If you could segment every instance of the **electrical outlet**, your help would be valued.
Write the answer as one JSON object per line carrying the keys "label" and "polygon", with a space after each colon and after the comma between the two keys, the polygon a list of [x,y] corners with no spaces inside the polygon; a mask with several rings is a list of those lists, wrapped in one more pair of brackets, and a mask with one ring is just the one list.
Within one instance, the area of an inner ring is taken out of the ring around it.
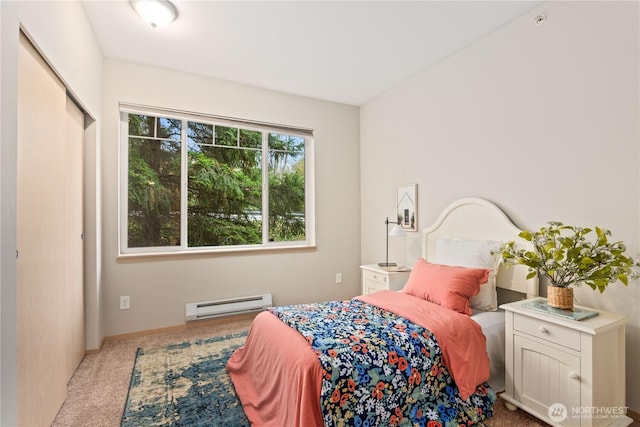
{"label": "electrical outlet", "polygon": [[130,296],[121,296],[120,299],[120,310],[126,310],[130,309]]}
{"label": "electrical outlet", "polygon": [[336,273],[336,284],[341,284],[343,281],[342,273]]}

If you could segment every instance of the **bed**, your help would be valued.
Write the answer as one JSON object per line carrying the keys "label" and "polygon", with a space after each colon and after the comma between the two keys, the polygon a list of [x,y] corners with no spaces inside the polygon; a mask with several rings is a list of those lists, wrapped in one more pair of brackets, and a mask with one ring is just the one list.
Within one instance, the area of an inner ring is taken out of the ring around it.
{"label": "bed", "polygon": [[253,322],[245,345],[237,350],[228,361],[227,367],[248,419],[256,426],[334,426],[416,425],[425,426],[475,424],[491,416],[493,403],[504,382],[504,316],[498,309],[498,289],[530,297],[538,295],[538,284],[535,278],[527,279],[527,269],[521,266],[504,266],[488,255],[504,241],[515,240],[520,231],[497,206],[483,199],[469,198],[456,201],[447,207],[433,225],[422,231],[422,256],[413,267],[409,280],[402,292],[382,291],[349,300],[275,307],[259,314]]}

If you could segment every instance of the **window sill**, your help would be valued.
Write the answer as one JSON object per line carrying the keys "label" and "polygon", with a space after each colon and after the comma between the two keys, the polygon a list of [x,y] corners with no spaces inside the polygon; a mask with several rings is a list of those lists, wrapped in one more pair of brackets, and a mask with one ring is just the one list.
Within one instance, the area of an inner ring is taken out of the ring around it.
{"label": "window sill", "polygon": [[203,258],[225,256],[235,256],[289,252],[306,252],[316,250],[316,245],[305,245],[303,246],[297,245],[295,246],[281,246],[253,248],[235,248],[192,250],[187,250],[171,252],[152,252],[119,254],[116,259],[123,262],[143,260],[164,259],[199,258]]}

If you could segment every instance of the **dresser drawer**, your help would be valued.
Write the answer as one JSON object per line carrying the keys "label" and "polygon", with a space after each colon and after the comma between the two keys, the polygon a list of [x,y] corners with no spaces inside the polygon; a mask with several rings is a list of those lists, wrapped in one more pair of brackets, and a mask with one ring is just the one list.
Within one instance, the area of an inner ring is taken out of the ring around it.
{"label": "dresser drawer", "polygon": [[565,347],[580,351],[580,332],[569,328],[551,323],[538,319],[515,313],[513,329],[525,333]]}
{"label": "dresser drawer", "polygon": [[389,277],[386,275],[378,273],[374,271],[365,270],[364,273],[364,280],[366,281],[373,282],[380,285],[385,287],[385,289],[388,285],[388,281]]}

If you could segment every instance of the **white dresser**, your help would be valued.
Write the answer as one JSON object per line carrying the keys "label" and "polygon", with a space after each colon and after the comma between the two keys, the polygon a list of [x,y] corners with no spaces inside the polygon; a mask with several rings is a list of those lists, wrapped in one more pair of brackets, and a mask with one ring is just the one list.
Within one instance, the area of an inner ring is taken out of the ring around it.
{"label": "white dresser", "polygon": [[371,265],[363,265],[360,267],[362,272],[362,293],[363,295],[382,290],[401,290],[407,281],[411,270],[407,268],[406,271],[388,271],[375,264]]}
{"label": "white dresser", "polygon": [[629,425],[632,420],[626,416],[625,381],[625,324],[630,319],[617,314],[586,308],[599,312],[598,316],[580,321],[563,318],[524,307],[530,299],[499,306],[505,310],[506,320],[506,335],[505,340],[506,390],[502,395],[509,409],[514,410],[519,407],[551,425],[582,426]]}

